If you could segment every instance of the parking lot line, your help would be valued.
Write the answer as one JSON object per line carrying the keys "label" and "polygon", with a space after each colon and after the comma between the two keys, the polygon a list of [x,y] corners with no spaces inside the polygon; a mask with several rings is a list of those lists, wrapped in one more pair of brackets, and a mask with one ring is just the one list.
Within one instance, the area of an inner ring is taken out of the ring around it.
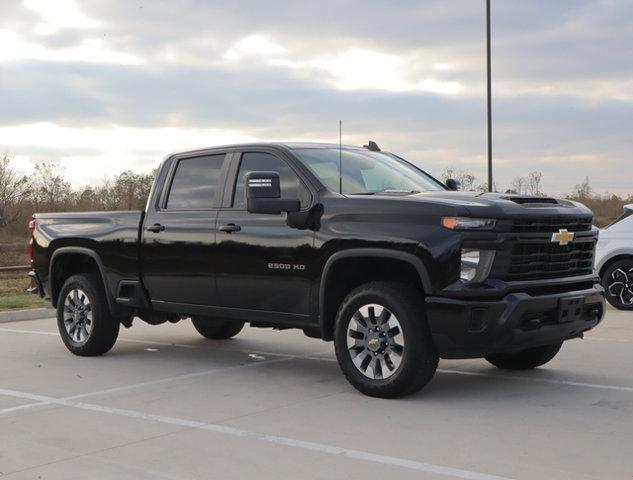
{"label": "parking lot line", "polygon": [[[262,360],[250,363],[217,368],[173,376],[132,384],[125,385],[61,398],[60,400],[67,401],[76,400],[89,397],[121,392],[175,381],[189,379],[212,374],[236,370],[239,369],[263,365],[300,358],[309,358],[308,356],[284,355],[280,358],[276,358],[268,360]],[[0,409],[0,415],[35,407],[50,404],[45,401],[38,401],[33,403]],[[242,350],[237,353],[245,353]]]}
{"label": "parking lot line", "polygon": [[344,448],[326,444],[305,441],[281,436],[269,435],[218,424],[214,424],[168,416],[151,414],[146,412],[116,408],[35,394],[7,389],[0,389],[0,395],[37,401],[44,404],[57,405],[89,411],[114,415],[202,430],[230,436],[238,437],[326,454],[346,457],[351,459],[390,466],[394,466],[410,470],[468,480],[510,480],[509,478],[451,467],[422,462],[396,457],[376,454],[369,452]]}
{"label": "parking lot line", "polygon": [[540,383],[555,384],[567,386],[573,386],[587,388],[607,390],[612,390],[628,392],[633,392],[633,387],[614,385],[589,383],[561,380],[539,378],[535,378],[524,376],[518,376],[499,374],[490,374],[477,372],[449,369],[437,369],[437,372],[441,373],[461,375],[485,377],[508,379]]}

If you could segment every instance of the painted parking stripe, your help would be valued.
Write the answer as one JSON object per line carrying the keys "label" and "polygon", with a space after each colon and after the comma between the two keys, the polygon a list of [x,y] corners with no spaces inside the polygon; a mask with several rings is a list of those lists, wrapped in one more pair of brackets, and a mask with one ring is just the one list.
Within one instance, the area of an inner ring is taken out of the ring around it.
{"label": "painted parking stripe", "polygon": [[[222,373],[239,369],[270,364],[295,359],[310,359],[312,355],[320,355],[322,352],[308,354],[301,356],[286,354],[277,354],[270,352],[266,352],[266,355],[279,357],[280,358],[267,359],[226,367],[222,367],[184,374],[161,378],[138,383],[130,384],[76,395],[62,398],[61,400],[76,400],[96,396],[122,392],[140,388],[199,377],[218,373]],[[47,405],[47,402],[36,402],[33,403],[0,409],[0,415],[14,412],[39,406]],[[225,349],[227,351],[244,354],[252,351],[231,350]]]}
{"label": "painted parking stripe", "polygon": [[[290,360],[288,357],[283,357],[244,364],[229,366],[231,367],[223,367],[168,377],[132,384],[125,385],[61,398],[62,401],[69,401],[96,396],[122,392],[176,381],[189,379],[212,374],[219,373],[245,368]],[[38,401],[33,403],[0,409],[0,415],[14,412],[39,406],[49,405],[51,403],[44,401]]]}
{"label": "painted parking stripe", "polygon": [[152,414],[140,411],[116,408],[93,404],[79,402],[6,389],[0,389],[0,395],[31,400],[48,404],[68,407],[155,422],[189,428],[204,430],[220,434],[243,438],[326,454],[346,457],[351,459],[385,465],[398,467],[410,470],[468,480],[510,480],[509,478],[456,468],[389,456],[376,454],[369,452],[344,448],[326,444],[304,441],[283,436],[269,435],[218,424],[213,424],[167,416]]}
{"label": "painted parking stripe", "polygon": [[517,376],[498,374],[489,374],[485,373],[450,369],[437,369],[437,372],[449,374],[484,377],[524,381],[530,382],[562,385],[596,389],[621,391],[626,392],[633,392],[633,387],[603,384],[589,383],[561,380],[539,378],[535,378],[524,376]]}

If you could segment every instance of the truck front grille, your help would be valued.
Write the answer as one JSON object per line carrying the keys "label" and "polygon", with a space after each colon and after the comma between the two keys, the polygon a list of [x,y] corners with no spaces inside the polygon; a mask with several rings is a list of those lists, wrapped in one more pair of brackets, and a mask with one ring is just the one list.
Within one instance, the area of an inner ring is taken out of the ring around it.
{"label": "truck front grille", "polygon": [[593,259],[595,242],[594,238],[589,237],[563,246],[544,239],[532,240],[521,240],[510,242],[505,249],[497,251],[491,277],[503,280],[531,280],[535,279],[564,277],[591,274],[593,270]]}
{"label": "truck front grille", "polygon": [[522,219],[513,221],[510,228],[510,232],[522,233],[551,233],[556,232],[562,229],[566,229],[570,232],[579,232],[590,231],[592,227],[592,217],[575,217],[562,220],[560,218],[546,219],[541,218],[537,219]]}

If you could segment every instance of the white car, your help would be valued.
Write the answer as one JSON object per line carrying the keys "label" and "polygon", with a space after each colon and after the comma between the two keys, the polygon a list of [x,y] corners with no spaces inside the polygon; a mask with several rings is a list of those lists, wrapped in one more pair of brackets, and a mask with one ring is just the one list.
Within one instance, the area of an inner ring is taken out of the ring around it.
{"label": "white car", "polygon": [[596,268],[599,273],[605,292],[606,298],[611,305],[622,310],[633,310],[633,204],[624,206],[624,214],[607,227],[601,230],[596,251]]}

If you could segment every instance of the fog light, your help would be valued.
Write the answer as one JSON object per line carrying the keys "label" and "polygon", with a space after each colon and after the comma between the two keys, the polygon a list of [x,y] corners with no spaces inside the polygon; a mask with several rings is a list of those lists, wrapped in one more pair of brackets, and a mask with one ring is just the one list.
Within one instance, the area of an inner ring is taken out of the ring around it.
{"label": "fog light", "polygon": [[495,252],[491,250],[465,249],[462,249],[461,256],[461,266],[460,277],[463,282],[468,283],[478,283],[484,281],[488,276],[490,272],[494,258]]}

